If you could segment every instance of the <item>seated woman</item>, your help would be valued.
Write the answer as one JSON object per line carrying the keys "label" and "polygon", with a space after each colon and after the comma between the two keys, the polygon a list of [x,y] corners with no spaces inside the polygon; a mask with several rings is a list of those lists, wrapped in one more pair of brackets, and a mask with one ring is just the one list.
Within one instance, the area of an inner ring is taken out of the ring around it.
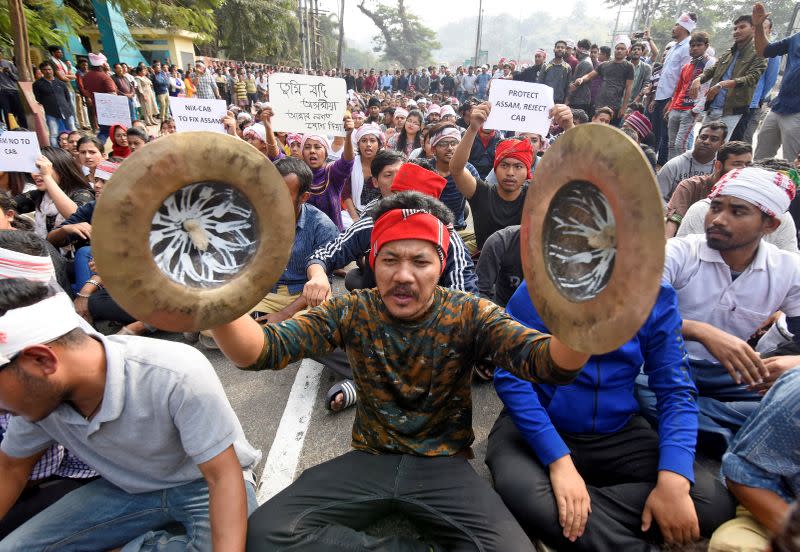
{"label": "seated woman", "polygon": [[370,167],[377,154],[383,149],[385,141],[384,134],[379,126],[374,124],[365,124],[355,131],[354,135],[357,152],[351,173],[345,185],[342,196],[345,209],[342,213],[343,224],[346,228],[359,219],[367,203],[381,196]]}
{"label": "seated woman", "polygon": [[[47,237],[48,241],[57,248],[71,245],[78,248],[75,254],[75,282],[72,287],[75,297],[75,311],[89,322],[103,321],[123,325],[119,335],[142,335],[154,332],[154,328],[137,321],[121,308],[111,297],[103,286],[101,277],[97,274],[91,252],[90,242],[92,230],[91,223],[97,201],[91,201],[80,208],[57,228],[50,232]],[[100,197],[106,184],[118,167],[119,163],[104,160],[96,169],[95,188],[96,199]]]}
{"label": "seated woman", "polygon": [[83,171],[86,176],[86,182],[91,183],[94,181],[94,171],[97,166],[105,157],[105,151],[104,144],[100,140],[93,136],[84,136],[77,142],[77,150],[79,157],[79,161]]}
{"label": "seated woman", "polygon": [[129,156],[131,152],[127,139],[127,128],[122,125],[113,125],[110,130],[110,137],[112,145],[112,150],[111,155],[115,157],[123,158],[123,159]]}
{"label": "seated woman", "polygon": [[150,141],[150,138],[146,131],[136,127],[130,127],[126,132],[127,142],[131,152],[132,153],[144,146]]}
{"label": "seated woman", "polygon": [[405,118],[402,129],[390,138],[388,143],[388,147],[409,156],[414,150],[422,147],[422,140],[423,118],[421,111],[414,109],[409,112]]}
{"label": "seated woman", "polygon": [[50,231],[73,214],[81,206],[93,200],[95,195],[68,153],[58,148],[43,147],[41,156],[35,161],[40,172],[32,175],[37,189],[17,195],[15,199],[19,213],[34,212],[34,232],[44,239]]}

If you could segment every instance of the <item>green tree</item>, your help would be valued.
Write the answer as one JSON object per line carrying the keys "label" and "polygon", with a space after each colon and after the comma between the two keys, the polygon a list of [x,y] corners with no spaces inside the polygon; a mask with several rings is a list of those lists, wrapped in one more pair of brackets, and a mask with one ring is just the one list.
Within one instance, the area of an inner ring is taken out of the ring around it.
{"label": "green tree", "polygon": [[229,57],[233,59],[268,62],[299,63],[299,27],[297,19],[292,9],[294,3],[290,0],[225,0],[214,12],[216,27],[214,38],[215,54],[221,50]]}
{"label": "green tree", "polygon": [[[62,43],[66,37],[66,33],[56,28],[57,23],[63,23],[66,28],[76,29],[85,23],[85,19],[77,11],[70,7],[57,5],[51,0],[28,0],[23,3],[24,12],[27,22],[28,38],[30,45],[43,47],[52,44]],[[9,7],[5,1],[0,0],[0,45],[10,47],[13,43]]]}
{"label": "green tree", "polygon": [[361,0],[358,6],[359,10],[372,20],[381,33],[375,37],[376,43],[375,52],[381,52],[383,61],[397,61],[401,66],[409,68],[417,67],[432,60],[431,52],[441,47],[436,38],[436,33],[424,25],[418,16],[408,11],[404,4],[404,0],[397,0],[397,6],[389,6],[379,2],[372,10],[366,6],[368,0]]}

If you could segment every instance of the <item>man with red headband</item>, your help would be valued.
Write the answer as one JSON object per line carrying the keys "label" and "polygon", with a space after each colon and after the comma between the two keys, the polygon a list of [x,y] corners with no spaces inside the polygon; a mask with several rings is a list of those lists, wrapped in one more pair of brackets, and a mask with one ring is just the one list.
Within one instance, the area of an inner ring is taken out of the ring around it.
{"label": "man with red headband", "polygon": [[[472,147],[478,132],[485,122],[491,110],[490,103],[483,103],[473,108],[470,126],[465,133],[450,162],[450,171],[459,190],[469,202],[472,212],[478,251],[482,248],[485,241],[495,232],[506,227],[520,224],[523,207],[530,177],[534,154],[530,140],[513,139],[501,141],[496,148],[493,165],[497,180],[497,185],[492,185],[481,179],[475,177],[465,169]],[[569,118],[561,114],[561,109],[555,109],[559,116],[559,124],[566,125],[565,129],[572,127],[571,112]]]}
{"label": "man with red headband", "polygon": [[[371,236],[375,219],[371,215],[380,200],[374,200],[365,207],[365,215],[333,241],[318,249],[307,259],[307,281],[302,294],[310,306],[316,306],[329,297],[332,289],[327,275],[356,261],[359,266],[347,273],[345,284],[348,290],[371,288],[375,286],[375,276],[367,260],[371,246]],[[405,209],[418,209],[423,207],[418,193],[410,194],[406,192],[415,191],[438,199],[446,183],[445,178],[414,163],[406,163],[399,168],[391,184],[384,197],[395,195],[398,207]],[[447,227],[450,236],[445,267],[439,279],[439,285],[453,289],[476,293],[478,289],[474,265],[466,246],[454,227]],[[354,405],[357,399],[351,368],[343,351],[337,350],[331,354],[317,360],[344,379],[335,383],[326,395],[326,407],[336,412]],[[383,178],[383,171],[378,170],[379,185]]]}
{"label": "man with red headband", "polygon": [[[471,368],[477,359],[490,355],[492,361],[527,381],[567,384],[576,377],[588,356],[570,349],[557,338],[526,328],[512,320],[498,307],[475,295],[436,286],[446,261],[452,213],[439,201],[423,195],[424,209],[400,209],[395,196],[383,199],[375,212],[369,261],[375,272],[378,289],[360,290],[332,299],[294,319],[262,328],[248,316],[212,330],[217,343],[233,363],[250,370],[278,369],[306,357],[328,353],[338,346],[347,351],[359,397],[353,429],[352,451],[305,472],[302,477],[250,516],[247,549],[252,552],[277,549],[358,550],[401,549],[407,550],[460,549],[534,551],[533,546],[494,490],[468,464],[474,435],[472,429]],[[374,537],[360,529],[391,512],[401,512],[421,524],[437,543],[424,543],[409,535]]]}

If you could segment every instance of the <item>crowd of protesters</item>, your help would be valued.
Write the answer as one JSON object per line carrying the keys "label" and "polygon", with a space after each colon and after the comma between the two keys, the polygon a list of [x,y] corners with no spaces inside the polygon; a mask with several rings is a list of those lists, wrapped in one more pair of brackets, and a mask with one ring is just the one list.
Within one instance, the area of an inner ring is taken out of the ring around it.
{"label": "crowd of protesters", "polygon": [[[800,164],[800,34],[771,42],[772,23],[760,3],[732,18],[732,43],[712,45],[694,13],[679,14],[669,43],[659,48],[645,31],[635,41],[622,34],[601,47],[590,39],[558,40],[550,55],[540,48],[529,66],[501,58],[497,65],[316,72],[344,79],[349,96],[342,137],[274,131],[268,75],[301,68],[214,60],[180,68],[163,59],[129,68],[94,52],[72,64],[58,46],[37,69],[33,93],[43,108],[50,136],[32,173],[0,174],[0,550],[307,550],[533,550],[535,542],[560,550],[650,550],[662,544],[690,547],[703,539],[709,551],[798,550],[800,484],[800,251],[798,247]],[[291,197],[296,227],[291,256],[279,280],[246,315],[221,327],[182,336],[188,344],[153,338],[157,328],[131,317],[107,291],[92,256],[92,221],[97,200],[121,164],[146,162],[149,143],[176,131],[169,100],[177,96],[226,100],[225,132],[252,145],[276,166]],[[520,246],[523,207],[541,155],[572,128],[589,123],[615,125],[639,146],[653,168],[664,205],[666,260],[657,301],[637,334],[616,351],[586,356],[549,335],[524,278]],[[323,404],[332,414],[356,405],[352,452],[313,468],[267,503],[257,505],[253,473],[261,454],[248,442],[205,351],[217,348],[243,370],[277,369],[311,356],[338,375]],[[552,125],[544,135],[484,128],[493,106],[486,101],[497,78],[539,83],[553,88]],[[487,485],[468,464],[473,440],[470,384],[491,380],[504,406],[489,436],[486,457],[494,485]],[[14,63],[0,57],[0,108],[5,126],[24,126]],[[132,127],[97,125],[93,93],[123,94],[129,101]],[[365,526],[392,511],[403,512],[428,536],[366,534]],[[332,276],[343,276],[348,293],[332,298]]]}

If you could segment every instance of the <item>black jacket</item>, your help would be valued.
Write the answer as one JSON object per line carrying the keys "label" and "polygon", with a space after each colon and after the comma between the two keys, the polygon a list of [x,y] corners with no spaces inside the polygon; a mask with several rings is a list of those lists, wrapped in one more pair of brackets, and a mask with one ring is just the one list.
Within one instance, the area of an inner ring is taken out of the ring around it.
{"label": "black jacket", "polygon": [[49,81],[44,78],[41,78],[33,83],[33,91],[36,99],[43,107],[46,115],[62,119],[66,119],[74,115],[72,104],[66,85],[61,81],[55,78]]}

